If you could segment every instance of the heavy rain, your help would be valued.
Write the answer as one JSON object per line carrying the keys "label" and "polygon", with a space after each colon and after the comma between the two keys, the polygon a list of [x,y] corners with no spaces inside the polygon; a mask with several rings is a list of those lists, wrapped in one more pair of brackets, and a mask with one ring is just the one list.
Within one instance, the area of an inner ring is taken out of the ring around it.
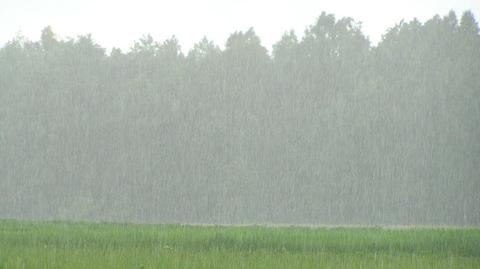
{"label": "heavy rain", "polygon": [[[45,25],[36,39],[18,33],[0,46],[0,268],[317,268],[323,264],[327,268],[477,268],[480,264],[480,63],[480,37],[478,15],[469,10],[433,14],[424,21],[414,18],[386,26],[379,39],[374,43],[355,18],[320,11],[302,31],[286,29],[268,48],[255,28],[233,29],[222,45],[205,36],[186,49],[175,35],[159,41],[150,34],[141,35],[127,48],[102,46],[91,33],[70,37],[55,33],[56,25]],[[136,255],[114,263],[114,257],[131,247]],[[388,252],[380,265],[377,255]],[[95,248],[108,253],[98,257]],[[364,253],[366,258],[347,258]],[[329,252],[343,256],[332,259]],[[97,262],[88,264],[90,254]],[[430,257],[441,257],[432,264]]]}

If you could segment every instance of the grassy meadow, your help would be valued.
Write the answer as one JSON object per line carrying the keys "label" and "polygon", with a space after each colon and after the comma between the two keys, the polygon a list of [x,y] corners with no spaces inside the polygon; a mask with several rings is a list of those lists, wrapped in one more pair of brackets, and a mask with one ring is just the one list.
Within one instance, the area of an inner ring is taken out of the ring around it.
{"label": "grassy meadow", "polygon": [[480,268],[480,229],[428,228],[391,229],[387,228],[345,228],[263,227],[259,226],[229,227],[166,225],[115,224],[51,222],[0,221],[0,268],[55,268],[62,269],[85,268],[223,268],[411,268]]}

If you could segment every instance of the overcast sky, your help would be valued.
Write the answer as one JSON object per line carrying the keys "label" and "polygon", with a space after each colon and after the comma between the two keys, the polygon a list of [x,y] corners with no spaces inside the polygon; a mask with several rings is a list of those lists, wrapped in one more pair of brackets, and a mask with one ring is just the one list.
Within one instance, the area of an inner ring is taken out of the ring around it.
{"label": "overcast sky", "polygon": [[373,43],[378,42],[386,29],[403,19],[408,21],[415,17],[422,22],[436,14],[445,15],[452,9],[460,16],[466,10],[472,10],[478,22],[480,15],[480,0],[365,0],[361,1],[343,0],[297,0],[293,1],[279,0],[274,1],[246,0],[213,0],[201,1],[187,0],[163,1],[137,0],[133,1],[111,0],[85,0],[81,1],[65,0],[0,0],[0,47],[19,33],[31,40],[39,40],[41,29],[50,24],[59,37],[75,37],[82,34],[91,33],[95,41],[106,48],[119,47],[125,50],[132,46],[133,42],[145,34],[151,34],[158,42],[174,35],[179,39],[184,51],[189,49],[205,35],[222,47],[230,34],[236,30],[246,30],[253,27],[265,46],[270,50],[272,44],[279,40],[284,31],[293,29],[301,36],[306,26],[312,24],[322,11],[335,14],[337,18],[348,16],[362,23],[363,32],[368,35]]}

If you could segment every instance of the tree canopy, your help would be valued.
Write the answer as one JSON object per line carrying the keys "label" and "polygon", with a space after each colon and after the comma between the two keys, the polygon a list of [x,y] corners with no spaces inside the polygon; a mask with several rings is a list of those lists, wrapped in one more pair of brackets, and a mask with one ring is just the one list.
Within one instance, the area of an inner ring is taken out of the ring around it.
{"label": "tree canopy", "polygon": [[108,54],[90,35],[65,40],[57,37],[50,26],[43,30],[39,42],[17,37],[0,49],[0,218],[74,219],[151,222],[224,223],[367,224],[446,224],[465,225],[480,224],[480,38],[478,23],[469,10],[458,19],[453,11],[443,17],[438,15],[423,23],[416,20],[401,22],[387,30],[379,44],[373,46],[361,30],[361,25],[351,18],[338,18],[325,12],[300,36],[288,30],[269,53],[253,29],[231,33],[223,50],[205,37],[184,55],[176,36],[159,43],[148,34],[137,41],[128,52],[113,48]]}

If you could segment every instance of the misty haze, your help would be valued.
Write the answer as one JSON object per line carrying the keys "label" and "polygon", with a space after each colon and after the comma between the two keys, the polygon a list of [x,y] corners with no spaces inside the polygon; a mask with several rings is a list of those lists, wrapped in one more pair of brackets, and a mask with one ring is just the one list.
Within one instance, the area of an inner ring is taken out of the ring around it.
{"label": "misty haze", "polygon": [[[421,22],[415,19],[399,22],[387,29],[379,42],[374,45],[362,31],[361,24],[351,18],[322,12],[302,32],[288,31],[270,49],[264,46],[254,28],[232,32],[224,44],[219,45],[205,37],[188,50],[183,49],[176,36],[158,41],[148,34],[137,40],[129,50],[107,49],[96,43],[94,34],[68,38],[55,34],[55,25],[44,27],[39,40],[17,36],[0,48],[0,219],[31,221],[70,221],[119,223],[300,226],[480,226],[480,37],[478,24],[472,12],[456,13],[452,11]],[[478,249],[469,253],[479,259]]]}
{"label": "misty haze", "polygon": [[112,49],[108,54],[87,35],[69,40],[58,39],[50,27],[45,28],[38,43],[16,38],[0,49],[1,137],[0,215],[4,218],[101,220],[164,223],[301,224],[448,224],[459,225],[480,224],[480,38],[477,24],[471,13],[466,12],[458,19],[454,13],[435,17],[423,24],[416,21],[401,23],[388,30],[378,46],[372,47],[353,20],[323,13],[301,36],[288,31],[268,55],[254,29],[232,33],[223,51],[205,38],[184,56],[175,37],[159,42],[147,36],[137,41],[129,52]]}

